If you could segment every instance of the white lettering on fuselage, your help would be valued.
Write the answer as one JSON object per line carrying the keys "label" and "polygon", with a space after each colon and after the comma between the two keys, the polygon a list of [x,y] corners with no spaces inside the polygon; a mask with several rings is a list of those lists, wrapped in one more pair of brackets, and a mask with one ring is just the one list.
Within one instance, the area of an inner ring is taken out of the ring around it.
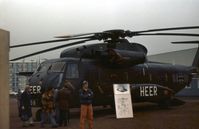
{"label": "white lettering on fuselage", "polygon": [[41,92],[41,86],[30,86],[30,93],[33,94],[40,94]]}
{"label": "white lettering on fuselage", "polygon": [[157,86],[140,86],[140,96],[147,96],[145,97],[152,96],[157,96]]}

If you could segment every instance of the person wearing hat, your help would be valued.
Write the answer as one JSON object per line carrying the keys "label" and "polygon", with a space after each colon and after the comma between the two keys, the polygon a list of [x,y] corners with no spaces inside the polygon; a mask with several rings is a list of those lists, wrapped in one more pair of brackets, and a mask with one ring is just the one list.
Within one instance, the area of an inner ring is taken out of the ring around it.
{"label": "person wearing hat", "polygon": [[80,129],[84,129],[85,127],[85,120],[87,119],[89,123],[89,129],[93,129],[93,111],[92,104],[93,98],[93,94],[92,90],[88,88],[88,83],[87,81],[83,81],[82,86],[82,87],[79,92],[80,100],[81,107],[80,108]]}

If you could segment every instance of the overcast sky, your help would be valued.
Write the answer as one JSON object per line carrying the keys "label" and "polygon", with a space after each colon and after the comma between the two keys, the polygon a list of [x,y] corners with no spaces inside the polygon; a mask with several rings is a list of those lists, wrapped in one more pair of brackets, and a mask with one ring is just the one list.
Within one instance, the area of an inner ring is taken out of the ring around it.
{"label": "overcast sky", "polygon": [[[10,44],[12,45],[21,44],[38,41],[49,40],[58,35],[64,35],[88,32],[97,32],[112,29],[120,29],[136,31],[140,30],[160,28],[184,26],[199,26],[199,0],[0,0],[0,28],[10,31]],[[138,42],[146,46],[149,52],[148,55],[197,47],[197,45],[174,45],[170,43],[171,41],[192,40],[199,40],[199,37],[169,37],[157,36],[145,37],[134,37],[129,41]],[[53,44],[11,49],[10,52],[10,58],[14,58],[26,54],[58,45],[63,44],[65,42]],[[27,60],[41,58],[39,59],[47,58],[49,59],[54,58],[58,58],[60,53],[64,49],[59,49],[59,50],[50,52],[26,59]],[[176,32],[182,32],[199,33],[199,28],[198,30],[178,31]]]}

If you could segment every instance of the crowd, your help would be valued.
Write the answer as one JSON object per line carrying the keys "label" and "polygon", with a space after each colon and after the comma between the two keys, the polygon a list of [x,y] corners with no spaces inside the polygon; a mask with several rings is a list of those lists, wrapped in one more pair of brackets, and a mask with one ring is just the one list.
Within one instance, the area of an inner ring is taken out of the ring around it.
{"label": "crowd", "polygon": [[[67,80],[65,80],[63,87],[60,89],[55,89],[51,86],[48,86],[48,87],[43,93],[41,97],[41,101],[42,105],[41,109],[42,109],[41,115],[40,128],[44,128],[46,124],[50,123],[52,128],[56,128],[60,126],[66,126],[69,124],[70,116],[70,112],[71,98],[74,91],[74,88],[72,84]],[[88,82],[83,80],[82,87],[79,91],[80,103],[81,104],[80,111],[80,129],[84,129],[85,127],[85,120],[88,119],[89,129],[93,129],[93,113],[92,104],[93,94],[92,90],[88,88]],[[34,124],[32,116],[32,109],[31,100],[30,87],[28,86],[27,85],[23,93],[22,93],[18,96],[19,104],[18,102],[19,112],[19,116],[23,122],[22,127],[34,126]],[[42,84],[41,80],[39,84]]]}

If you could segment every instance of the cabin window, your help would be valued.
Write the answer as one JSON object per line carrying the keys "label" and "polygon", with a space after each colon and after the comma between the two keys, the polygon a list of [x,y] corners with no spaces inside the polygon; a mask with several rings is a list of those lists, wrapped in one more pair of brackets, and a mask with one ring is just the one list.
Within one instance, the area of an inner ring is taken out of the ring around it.
{"label": "cabin window", "polygon": [[53,63],[49,68],[49,72],[64,72],[65,64],[65,62],[55,62],[57,63]]}
{"label": "cabin window", "polygon": [[145,69],[143,67],[142,72],[143,76],[145,76]]}
{"label": "cabin window", "polygon": [[149,73],[149,80],[152,81],[152,75],[153,74]]}
{"label": "cabin window", "polygon": [[70,63],[67,65],[66,78],[79,78],[79,75],[78,64],[72,63]]}
{"label": "cabin window", "polygon": [[177,73],[179,74],[174,74],[173,77],[173,81],[177,83],[184,83],[185,79],[184,75],[181,73]]}

